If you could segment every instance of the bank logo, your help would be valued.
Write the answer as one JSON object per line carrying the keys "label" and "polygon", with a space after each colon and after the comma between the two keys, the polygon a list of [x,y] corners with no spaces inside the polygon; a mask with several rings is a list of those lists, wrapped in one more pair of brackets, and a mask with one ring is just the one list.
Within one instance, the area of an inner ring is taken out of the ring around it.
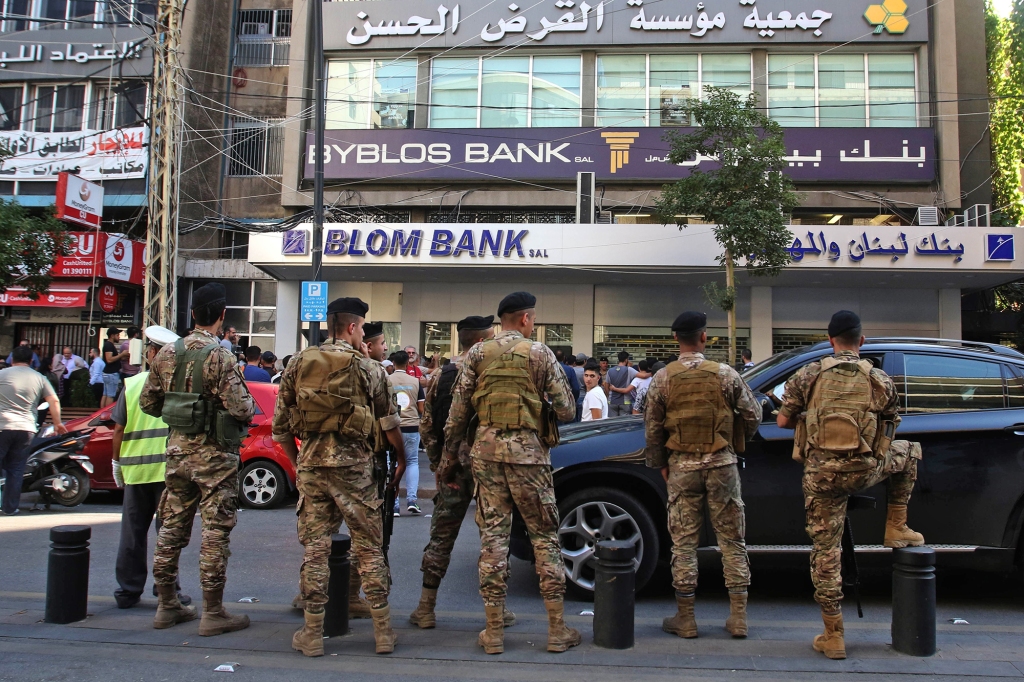
{"label": "bank logo", "polygon": [[629,151],[630,147],[636,140],[640,136],[639,132],[603,132],[601,135],[609,145],[611,150],[610,173],[615,173],[629,163]]}
{"label": "bank logo", "polygon": [[864,15],[869,24],[875,27],[873,33],[877,35],[882,33],[883,29],[890,34],[903,34],[909,26],[909,22],[905,15],[908,8],[905,0],[885,0],[880,4],[869,5]]}
{"label": "bank logo", "polygon": [[310,246],[309,241],[309,232],[303,229],[286,230],[283,234],[281,251],[282,255],[308,255]]}
{"label": "bank logo", "polygon": [[990,234],[985,236],[987,240],[986,249],[986,261],[1012,261],[1015,259],[1013,234]]}

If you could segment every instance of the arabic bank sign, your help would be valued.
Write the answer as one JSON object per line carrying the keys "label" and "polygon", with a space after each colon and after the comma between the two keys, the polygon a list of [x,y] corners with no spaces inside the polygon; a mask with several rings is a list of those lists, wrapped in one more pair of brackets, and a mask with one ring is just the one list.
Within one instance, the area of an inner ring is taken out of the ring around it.
{"label": "arabic bank sign", "polygon": [[119,80],[149,77],[152,73],[153,56],[149,44],[150,36],[132,25],[97,29],[81,28],[58,31],[53,30],[23,31],[4,35],[0,40],[0,81],[51,80],[66,79],[70,76],[101,80],[113,77]]}
{"label": "arabic bank sign", "polygon": [[544,0],[519,4],[484,0],[383,0],[372,3],[325,3],[324,8],[324,49],[329,50],[360,48],[449,48],[501,44],[525,45],[644,44],[897,42],[928,42],[928,27],[925,0],[887,0],[879,4],[855,0],[614,0]]}
{"label": "arabic bank sign", "polygon": [[[335,180],[378,179],[396,181],[415,181],[427,179],[456,179],[483,182],[505,179],[567,181],[575,179],[577,172],[595,172],[599,180],[651,180],[670,181],[688,175],[693,169],[708,170],[717,166],[715,159],[700,157],[675,165],[667,163],[669,144],[664,138],[669,129],[684,133],[691,129],[637,128],[537,128],[460,130],[423,129],[409,130],[328,130],[325,135],[324,158],[326,178]],[[935,179],[935,138],[931,128],[791,128],[784,131],[787,145],[787,172],[796,182],[925,183]],[[305,178],[312,178],[316,150],[313,131],[307,131]]]}

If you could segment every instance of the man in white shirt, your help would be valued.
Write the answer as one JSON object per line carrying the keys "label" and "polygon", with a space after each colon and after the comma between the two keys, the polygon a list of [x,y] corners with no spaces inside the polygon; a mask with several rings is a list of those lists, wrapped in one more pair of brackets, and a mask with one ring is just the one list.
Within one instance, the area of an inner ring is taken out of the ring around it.
{"label": "man in white shirt", "polygon": [[[417,503],[417,498],[419,479],[418,454],[420,442],[419,424],[424,408],[425,394],[418,378],[409,374],[410,358],[406,351],[398,351],[392,356],[395,370],[388,378],[400,409],[400,428],[405,447],[406,471],[403,480],[406,488],[407,512],[416,515],[422,513]],[[399,516],[399,505],[397,495],[393,512],[395,516]]]}
{"label": "man in white shirt", "polygon": [[632,380],[631,385],[634,389],[633,396],[633,414],[643,414],[647,391],[653,378],[653,374],[649,369],[647,360],[641,360],[638,364],[636,377]]}
{"label": "man in white shirt", "polygon": [[584,383],[587,391],[583,401],[581,421],[585,422],[597,420],[608,419],[609,407],[607,398],[600,384],[600,366],[596,363],[590,361],[584,369]]}

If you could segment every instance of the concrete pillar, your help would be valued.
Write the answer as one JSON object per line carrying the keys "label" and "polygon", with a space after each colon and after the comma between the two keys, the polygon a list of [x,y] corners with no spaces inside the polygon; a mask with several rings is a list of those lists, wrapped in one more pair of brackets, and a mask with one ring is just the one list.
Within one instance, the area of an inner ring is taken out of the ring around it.
{"label": "concrete pillar", "polygon": [[750,301],[750,348],[754,362],[759,362],[768,358],[773,354],[773,322],[772,299],[772,288],[765,286],[755,286],[751,288]]}
{"label": "concrete pillar", "polygon": [[589,357],[593,354],[594,332],[594,284],[574,286],[575,292],[573,310],[573,352],[577,354],[584,353]]}
{"label": "concrete pillar", "polygon": [[300,334],[299,317],[301,282],[280,280],[277,287],[277,313],[275,343],[275,350],[278,357],[295,354],[299,349],[299,338]]}
{"label": "concrete pillar", "polygon": [[935,105],[937,144],[937,170],[941,192],[938,203],[952,209],[961,208],[960,163],[960,145],[957,67],[958,63],[956,9],[953,3],[939,2],[931,5],[933,45],[932,55],[933,63],[933,88],[937,101]]}
{"label": "concrete pillar", "polygon": [[582,56],[581,108],[582,110],[581,127],[593,127],[595,123],[596,91],[596,52],[591,50],[583,50]]}
{"label": "concrete pillar", "polygon": [[403,288],[401,311],[401,347],[414,346],[420,351],[420,328],[421,324],[420,315],[421,287],[412,286]]}
{"label": "concrete pillar", "polygon": [[768,105],[768,83],[767,60],[768,52],[764,49],[752,49],[752,90],[758,97],[758,106],[766,110]]}
{"label": "concrete pillar", "polygon": [[961,300],[961,289],[939,289],[939,337],[947,339],[962,339]]}
{"label": "concrete pillar", "polygon": [[431,66],[431,59],[432,55],[420,55],[417,67],[417,80],[416,99],[414,121],[414,128],[419,129],[424,129],[429,127],[429,97]]}

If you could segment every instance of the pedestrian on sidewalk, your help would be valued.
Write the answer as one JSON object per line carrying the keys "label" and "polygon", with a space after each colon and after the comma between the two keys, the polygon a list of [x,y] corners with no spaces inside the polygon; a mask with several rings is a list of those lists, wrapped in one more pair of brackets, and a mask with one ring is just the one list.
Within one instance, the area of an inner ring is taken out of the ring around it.
{"label": "pedestrian on sidewalk", "polygon": [[748,386],[731,366],[706,360],[704,353],[707,341],[705,313],[688,311],[678,315],[671,328],[679,346],[679,359],[656,374],[648,390],[645,420],[647,466],[660,469],[668,488],[667,526],[672,540],[671,567],[678,614],[663,621],[663,630],[684,638],[695,638],[699,635],[694,613],[698,568],[696,552],[706,503],[721,552],[726,587],[730,598],[730,614],[724,627],[735,638],[747,637],[746,609],[750,572],[745,542],[745,519],[735,450],[757,431],[762,415],[761,407]]}
{"label": "pedestrian on sidewalk", "polygon": [[[449,567],[452,551],[475,491],[469,447],[464,434],[460,437],[456,448],[458,455],[455,460],[443,456],[446,442],[444,432],[452,402],[452,394],[459,371],[470,348],[494,336],[493,324],[494,316],[469,316],[458,322],[457,331],[461,351],[432,381],[427,391],[420,433],[432,469],[436,474],[436,492],[430,530],[430,538],[424,550],[421,568],[423,574],[421,600],[410,617],[410,623],[424,629],[436,627],[435,609],[438,589]],[[503,614],[504,627],[515,625],[515,615],[506,608]]]}
{"label": "pedestrian on sidewalk", "polygon": [[120,387],[121,375],[121,361],[129,356],[129,350],[119,350],[120,330],[114,327],[107,329],[107,340],[103,343],[102,350],[104,362],[103,379],[104,388],[100,407],[106,407],[114,403]]}
{"label": "pedestrian on sidewalk", "polygon": [[[393,354],[395,372],[386,376],[395,394],[401,416],[400,429],[405,448],[406,468],[402,483],[406,488],[407,512],[414,515],[420,514],[421,510],[417,503],[419,479],[418,452],[420,445],[420,435],[419,428],[424,409],[425,393],[418,379],[407,373],[410,360],[409,355],[403,350]],[[399,502],[396,496],[393,512],[395,516],[400,516]]]}
{"label": "pedestrian on sidewalk", "polygon": [[89,358],[90,386],[98,407],[101,402],[103,397],[103,372],[105,364],[101,356],[100,350],[92,347],[89,351]]}
{"label": "pedestrian on sidewalk", "polygon": [[586,391],[581,407],[583,411],[581,421],[585,422],[608,419],[609,415],[609,407],[608,400],[600,384],[600,368],[598,362],[590,361],[584,369],[584,380]]}
{"label": "pedestrian on sidewalk", "polygon": [[[128,377],[111,413],[115,425],[112,436],[112,470],[116,485],[124,490],[120,538],[115,567],[115,576],[119,587],[114,593],[118,608],[127,609],[139,603],[148,577],[148,534],[155,517],[158,534],[162,522],[157,513],[158,505],[165,488],[165,469],[168,427],[161,417],[154,417],[143,412],[139,405],[142,389],[149,374],[148,370]],[[179,339],[178,335],[165,328],[153,325],[146,329],[146,359],[151,365],[160,348]],[[192,603],[191,597],[180,592],[180,585],[176,585],[179,600],[184,607]]]}
{"label": "pedestrian on sidewalk", "polygon": [[548,616],[548,652],[563,652],[581,643],[580,633],[564,624],[565,570],[557,534],[559,521],[553,486],[549,449],[553,434],[547,434],[543,403],[547,394],[557,420],[572,421],[576,407],[564,373],[548,346],[528,340],[534,330],[537,298],[528,292],[516,292],[504,297],[498,308],[502,331],[491,339],[469,349],[454,389],[452,405],[445,429],[445,456],[454,462],[459,456],[458,450],[469,425],[471,411],[475,411],[479,422],[471,452],[473,477],[477,485],[477,522],[482,540],[479,563],[480,591],[484,601],[487,625],[477,638],[485,653],[496,654],[504,652],[504,618],[507,589],[508,557],[513,505],[519,508],[533,546],[541,591]]}
{"label": "pedestrian on sidewalk", "polygon": [[15,348],[12,353],[12,366],[0,370],[0,467],[5,474],[2,504],[2,510],[5,515],[18,514],[25,466],[28,458],[30,444],[37,431],[37,406],[44,400],[48,405],[56,434],[64,434],[68,431],[61,421],[60,403],[50,383],[43,375],[31,368],[34,351],[26,344]]}
{"label": "pedestrian on sidewalk", "polygon": [[[183,606],[177,597],[178,563],[181,550],[189,544],[195,513],[201,511],[200,582],[203,592],[203,610],[198,632],[200,636],[210,636],[248,628],[249,616],[232,616],[223,606],[230,533],[236,524],[239,453],[242,433],[255,414],[255,405],[232,355],[219,344],[217,333],[223,325],[226,309],[226,288],[219,283],[209,283],[194,291],[191,314],[196,327],[185,339],[164,346],[155,357],[139,398],[141,410],[152,417],[162,417],[170,427],[166,454],[165,489],[160,505],[162,522],[153,561],[153,576],[160,597],[153,627],[163,629],[198,617],[194,606]],[[197,408],[212,416],[212,424],[194,425]],[[175,399],[165,400],[172,391]]]}
{"label": "pedestrian on sidewalk", "polygon": [[607,370],[606,377],[609,401],[609,417],[616,417],[632,414],[632,396],[634,388],[631,383],[637,374],[636,370],[629,365],[629,353],[621,350],[618,354],[618,364],[614,367]]}

